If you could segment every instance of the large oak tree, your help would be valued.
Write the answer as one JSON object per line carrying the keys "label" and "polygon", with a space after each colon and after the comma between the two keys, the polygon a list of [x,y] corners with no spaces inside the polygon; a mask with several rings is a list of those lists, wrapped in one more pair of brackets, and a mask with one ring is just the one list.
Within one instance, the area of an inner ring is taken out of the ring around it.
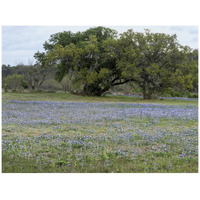
{"label": "large oak tree", "polygon": [[177,88],[182,90],[191,89],[197,86],[198,79],[196,75],[198,71],[198,65],[195,52],[191,48],[180,45],[177,39],[176,35],[170,35],[162,33],[151,33],[149,29],[142,33],[136,32],[129,30],[118,36],[116,31],[105,27],[96,27],[83,32],[79,32],[75,34],[68,32],[59,33],[52,35],[49,41],[44,43],[45,52],[42,53],[38,52],[34,55],[41,64],[49,66],[57,64],[58,70],[56,77],[60,82],[67,73],[70,77],[74,85],[83,94],[100,96],[107,91],[113,86],[130,82],[135,82],[142,90],[144,99],[150,99],[158,94],[167,88]]}

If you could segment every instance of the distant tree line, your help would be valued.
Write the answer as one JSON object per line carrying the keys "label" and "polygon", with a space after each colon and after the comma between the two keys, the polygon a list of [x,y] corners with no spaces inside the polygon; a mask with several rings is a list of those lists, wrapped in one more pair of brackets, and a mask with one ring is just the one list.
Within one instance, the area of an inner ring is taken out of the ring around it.
{"label": "distant tree line", "polygon": [[[150,99],[168,93],[172,95],[194,93],[198,93],[198,50],[186,46],[182,46],[178,41],[176,35],[170,35],[162,33],[151,33],[149,29],[142,33],[129,30],[119,35],[115,30],[103,27],[95,27],[82,32],[72,33],[71,31],[58,33],[51,35],[49,40],[44,43],[44,52],[36,52],[34,56],[37,61],[36,65],[30,67],[26,66],[18,66],[21,71],[17,74],[23,74],[29,88],[33,90],[42,86],[50,70],[54,69],[55,80],[61,83],[63,83],[65,90],[88,96],[101,96],[113,88],[126,85],[132,86],[134,90],[142,93],[144,99]],[[4,67],[3,75],[8,74],[6,71],[8,67]]]}
{"label": "distant tree line", "polygon": [[2,85],[5,91],[11,90],[12,91],[22,91],[27,89],[31,91],[40,91],[45,90],[49,91],[64,90],[65,86],[61,83],[58,83],[55,79],[55,74],[57,70],[56,66],[49,68],[43,68],[39,65],[34,65],[30,64],[30,63],[26,65],[21,63],[16,66],[10,66],[2,65]]}

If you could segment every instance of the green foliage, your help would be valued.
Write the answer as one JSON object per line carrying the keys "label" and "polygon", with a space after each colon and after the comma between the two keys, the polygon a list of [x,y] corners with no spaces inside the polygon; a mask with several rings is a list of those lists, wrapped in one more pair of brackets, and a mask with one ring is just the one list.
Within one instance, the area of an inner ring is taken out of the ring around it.
{"label": "green foliage", "polygon": [[4,87],[4,91],[7,92],[8,92],[8,89],[6,84]]}
{"label": "green foliage", "polygon": [[5,86],[6,90],[9,89],[11,89],[13,91],[17,91],[19,90],[26,85],[26,81],[24,80],[24,76],[22,75],[16,74],[12,74],[14,75],[10,75],[5,78],[4,88]]}
{"label": "green foliage", "polygon": [[65,92],[69,91],[67,92],[72,92],[74,89],[71,79],[69,75],[67,75],[62,79],[61,84],[63,89]]}
{"label": "green foliage", "polygon": [[62,90],[62,88],[61,84],[56,81],[57,80],[51,79],[47,79],[49,80],[45,80],[42,85],[41,88],[47,90],[52,90],[50,91],[56,90],[54,91],[58,90]]}
{"label": "green foliage", "polygon": [[[60,42],[54,45],[54,48],[46,54],[46,65],[51,65],[57,63],[58,65],[58,71],[56,75],[57,80],[61,81],[66,74],[68,74],[72,77],[73,87],[78,88],[82,88],[82,93],[88,95],[97,95],[99,96],[110,88],[111,86],[113,71],[109,69],[112,67],[108,62],[105,57],[103,45],[103,41],[107,38],[111,38],[114,37],[115,31],[101,27],[96,27],[98,28],[90,29],[82,34],[85,40],[78,43],[71,43],[66,46],[60,44]],[[95,33],[97,35],[91,35]]]}
{"label": "green foliage", "polygon": [[135,85],[142,90],[143,98],[150,99],[157,96],[158,94],[163,93],[166,88],[171,88],[179,93],[185,93],[185,91],[198,92],[198,50],[193,50],[186,46],[181,46],[177,40],[176,35],[170,35],[162,33],[151,33],[149,29],[142,33],[136,32],[129,30],[117,37],[117,31],[103,27],[98,27],[89,29],[84,32],[73,33],[69,32],[56,33],[50,37],[49,41],[44,44],[45,53],[36,52],[35,57],[39,63],[46,66],[57,65],[58,69],[56,76],[56,80],[61,81],[68,74],[74,88],[81,93],[87,95],[93,95],[100,96],[114,86],[130,82],[134,82]]}
{"label": "green foliage", "polygon": [[21,85],[24,89],[28,89],[29,86],[27,81],[26,80],[22,80]]}
{"label": "green foliage", "polygon": [[188,98],[198,98],[198,93],[191,93],[188,91],[187,90],[186,95]]}
{"label": "green foliage", "polygon": [[38,62],[40,64],[43,66],[44,66],[46,61],[45,54],[44,52],[40,53],[39,51],[35,53],[34,56],[34,57]]}
{"label": "green foliage", "polygon": [[[25,65],[21,64],[14,67],[2,66],[2,85],[4,88],[4,92],[6,88],[5,83],[6,77],[16,74],[24,76],[24,80],[22,82],[22,88],[26,89],[30,89],[33,91],[37,90],[41,90],[43,85],[44,81],[50,79],[54,79],[57,70],[57,66],[53,66],[50,68],[42,67],[39,65]],[[48,90],[52,90],[52,88],[45,88]]]}
{"label": "green foliage", "polygon": [[[177,65],[177,67],[175,71],[172,75],[171,81],[172,81],[175,87],[175,90],[181,91],[198,92],[198,58],[196,61],[196,50],[192,51],[189,47],[185,47],[184,52],[185,50],[183,57],[185,58],[181,64]],[[192,56],[193,54],[193,58]]]}
{"label": "green foliage", "polygon": [[31,88],[33,91],[37,89],[40,89],[41,85],[42,85],[46,78],[46,74],[45,69],[38,65],[31,65],[29,66],[21,66],[20,71],[23,75],[24,74],[25,79],[27,84],[28,84],[28,88]]}
{"label": "green foliage", "polygon": [[118,68],[121,68],[123,70],[122,74],[124,78],[128,78],[133,81],[137,83],[142,89],[144,99],[150,99],[153,95],[157,94],[167,87],[171,86],[171,82],[170,77],[174,72],[173,68],[179,63],[181,63],[183,59],[181,56],[181,47],[178,43],[175,35],[170,36],[170,35],[159,33],[152,33],[148,30],[145,30],[145,33],[137,33],[129,30],[121,35],[120,40],[121,46],[119,50],[120,54],[120,58],[118,62]]}
{"label": "green foliage", "polygon": [[166,97],[183,97],[184,96],[182,92],[181,91],[177,91],[172,88],[168,87],[170,88],[165,88],[160,94],[161,96]]}

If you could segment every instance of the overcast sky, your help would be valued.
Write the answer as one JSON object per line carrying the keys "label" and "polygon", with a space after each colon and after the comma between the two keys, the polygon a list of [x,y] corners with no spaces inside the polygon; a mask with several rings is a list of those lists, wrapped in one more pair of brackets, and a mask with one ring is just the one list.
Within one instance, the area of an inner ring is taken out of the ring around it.
{"label": "overcast sky", "polygon": [[[87,26],[2,26],[2,64],[14,66],[21,62],[27,64],[29,59],[34,61],[33,54],[38,51],[43,51],[43,43],[49,39],[50,35],[58,32],[67,31],[77,32],[78,31],[84,31],[91,27]],[[153,32],[160,32],[170,34],[176,34],[179,42],[183,45],[187,45],[193,48],[198,48],[198,26],[111,26],[108,28],[112,28],[116,30],[120,33],[124,32],[131,28],[135,31],[143,32],[145,28],[149,29]]]}

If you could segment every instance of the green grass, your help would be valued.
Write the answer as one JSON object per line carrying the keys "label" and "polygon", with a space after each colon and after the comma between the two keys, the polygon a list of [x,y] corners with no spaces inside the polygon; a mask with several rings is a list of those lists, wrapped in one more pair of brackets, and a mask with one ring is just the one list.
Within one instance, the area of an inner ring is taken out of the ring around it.
{"label": "green grass", "polygon": [[66,93],[60,93],[44,92],[20,93],[4,93],[6,92],[2,93],[2,100],[3,102],[15,100],[22,101],[58,101],[79,102],[117,102],[138,103],[149,103],[162,104],[171,105],[169,104],[178,105],[186,105],[188,104],[193,105],[197,105],[199,101],[175,100],[158,100],[160,99],[154,100],[142,100],[141,98],[125,96],[112,96],[108,95],[103,97],[93,97],[83,96]]}

